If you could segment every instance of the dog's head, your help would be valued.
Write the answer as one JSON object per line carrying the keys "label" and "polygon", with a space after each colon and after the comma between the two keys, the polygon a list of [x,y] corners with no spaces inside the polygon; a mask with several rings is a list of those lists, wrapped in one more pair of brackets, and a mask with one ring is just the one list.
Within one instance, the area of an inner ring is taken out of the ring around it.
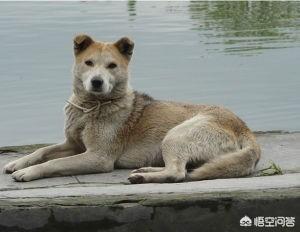
{"label": "dog's head", "polygon": [[128,66],[133,52],[134,44],[129,38],[123,37],[116,42],[110,43],[94,41],[90,36],[82,34],[75,37],[74,40],[74,45],[75,63],[73,68],[74,78],[74,88],[75,94],[87,95],[93,97],[110,99],[109,98],[119,97],[125,94],[128,88],[128,80],[129,76],[128,71]]}

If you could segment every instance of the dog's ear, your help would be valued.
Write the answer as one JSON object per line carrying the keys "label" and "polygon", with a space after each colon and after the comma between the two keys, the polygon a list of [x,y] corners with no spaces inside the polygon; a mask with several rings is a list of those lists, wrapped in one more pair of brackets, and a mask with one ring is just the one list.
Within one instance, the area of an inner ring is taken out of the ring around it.
{"label": "dog's ear", "polygon": [[122,55],[124,55],[129,61],[133,53],[134,43],[134,42],[127,37],[123,37],[116,42],[114,44]]}
{"label": "dog's ear", "polygon": [[80,34],[76,36],[75,37],[73,41],[74,43],[74,51],[75,55],[77,55],[83,51],[93,43],[94,43],[93,39],[89,36],[84,34]]}

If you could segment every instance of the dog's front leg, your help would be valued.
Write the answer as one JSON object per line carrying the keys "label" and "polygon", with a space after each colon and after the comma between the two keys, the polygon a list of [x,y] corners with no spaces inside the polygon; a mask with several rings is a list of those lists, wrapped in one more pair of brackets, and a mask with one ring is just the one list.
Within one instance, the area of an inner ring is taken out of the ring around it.
{"label": "dog's front leg", "polygon": [[71,141],[66,141],[66,142],[41,148],[32,153],[9,163],[4,167],[4,173],[12,173],[18,170],[34,165],[48,161],[53,159],[70,156],[77,154],[75,145],[70,142]]}
{"label": "dog's front leg", "polygon": [[12,176],[16,181],[29,181],[46,177],[63,176],[75,175],[80,174],[86,174],[95,173],[108,172],[112,171],[114,167],[114,161],[111,157],[107,156],[103,156],[96,153],[87,151],[87,152],[80,154],[64,158],[55,159],[47,162],[22,169],[13,173]]}

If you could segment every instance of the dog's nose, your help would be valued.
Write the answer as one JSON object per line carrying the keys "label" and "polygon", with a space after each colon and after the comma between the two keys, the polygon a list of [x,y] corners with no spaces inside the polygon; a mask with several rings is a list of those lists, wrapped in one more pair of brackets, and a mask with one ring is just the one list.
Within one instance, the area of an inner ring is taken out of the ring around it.
{"label": "dog's nose", "polygon": [[93,87],[96,88],[100,88],[102,86],[103,82],[103,80],[99,79],[93,79],[91,82]]}

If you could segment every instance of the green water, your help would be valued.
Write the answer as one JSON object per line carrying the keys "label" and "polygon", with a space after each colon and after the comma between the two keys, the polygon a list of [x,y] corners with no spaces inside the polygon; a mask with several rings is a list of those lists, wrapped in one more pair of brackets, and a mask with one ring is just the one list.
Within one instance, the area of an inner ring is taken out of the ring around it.
{"label": "green water", "polygon": [[143,2],[129,1],[122,2],[0,2],[0,40],[1,44],[0,61],[1,84],[0,89],[0,146],[61,141],[63,137],[63,115],[62,108],[71,92],[72,38],[76,33],[85,32],[101,40],[113,41],[124,35],[130,36],[135,42],[135,51],[131,66],[132,84],[134,88],[148,93],[156,98],[197,103],[224,105],[231,109],[248,123],[253,130],[300,130],[300,2]]}

